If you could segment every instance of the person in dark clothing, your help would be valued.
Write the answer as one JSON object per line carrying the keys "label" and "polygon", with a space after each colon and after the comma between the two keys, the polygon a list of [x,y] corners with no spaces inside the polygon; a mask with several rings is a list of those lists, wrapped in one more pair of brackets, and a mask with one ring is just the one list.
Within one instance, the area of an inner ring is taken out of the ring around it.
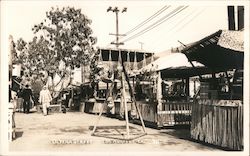
{"label": "person in dark clothing", "polygon": [[34,101],[34,105],[37,106],[39,102],[38,101],[40,93],[40,92],[42,89],[42,88],[44,85],[40,77],[35,77],[35,79],[32,83],[32,85],[31,83],[33,93]]}
{"label": "person in dark clothing", "polygon": [[33,96],[32,91],[29,87],[29,85],[26,85],[22,92],[22,97],[24,100],[23,106],[24,110],[25,111],[23,112],[28,114],[30,110],[30,102],[32,101],[30,101],[32,97]]}

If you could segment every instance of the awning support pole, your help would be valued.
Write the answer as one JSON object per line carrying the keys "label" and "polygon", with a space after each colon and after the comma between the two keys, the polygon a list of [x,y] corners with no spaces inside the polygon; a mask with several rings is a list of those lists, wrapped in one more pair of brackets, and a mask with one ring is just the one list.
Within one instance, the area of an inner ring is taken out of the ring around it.
{"label": "awning support pole", "polygon": [[[197,69],[192,62],[185,53],[184,53],[192,67],[195,69]],[[202,79],[202,78],[200,74],[198,74],[199,77],[201,81]]]}

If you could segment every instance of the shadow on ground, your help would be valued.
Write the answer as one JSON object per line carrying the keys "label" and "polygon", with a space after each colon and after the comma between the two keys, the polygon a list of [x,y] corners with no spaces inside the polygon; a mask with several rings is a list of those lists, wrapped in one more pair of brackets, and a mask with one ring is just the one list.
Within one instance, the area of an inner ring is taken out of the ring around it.
{"label": "shadow on ground", "polygon": [[[146,135],[140,129],[130,126],[129,127],[129,136],[127,135],[127,131],[126,126],[122,126],[116,125],[118,126],[97,126],[95,132],[91,134],[94,136],[102,137],[112,139],[129,140],[137,138]],[[93,126],[89,126],[89,130],[93,130]]]}
{"label": "shadow on ground", "polygon": [[87,134],[87,131],[89,131],[85,128],[78,126],[76,127],[67,127],[59,129],[61,132],[66,133],[68,132],[71,133],[73,132],[74,134],[74,132],[77,133],[83,134]]}
{"label": "shadow on ground", "polygon": [[175,129],[169,130],[170,129],[166,130],[163,130],[159,133],[163,134],[167,134],[175,137],[176,138],[187,140],[191,140],[190,134],[190,130],[188,129]]}

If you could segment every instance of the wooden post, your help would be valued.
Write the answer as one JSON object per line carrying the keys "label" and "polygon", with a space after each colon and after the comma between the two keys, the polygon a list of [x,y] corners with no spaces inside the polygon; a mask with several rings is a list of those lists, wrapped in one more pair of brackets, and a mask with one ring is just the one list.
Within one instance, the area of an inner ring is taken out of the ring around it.
{"label": "wooden post", "polygon": [[106,96],[107,96],[109,88],[109,83],[106,83]]}
{"label": "wooden post", "polygon": [[126,96],[125,86],[125,82],[124,84],[125,78],[124,80],[124,75],[122,72],[122,99],[124,100],[122,100],[125,110],[125,114],[126,124],[126,128],[127,136],[125,137],[129,138],[129,124],[128,113],[127,102],[125,94]]}
{"label": "wooden post", "polygon": [[157,88],[157,98],[156,96],[158,104],[157,105],[157,112],[160,111],[162,111],[162,84],[161,86],[162,83],[161,74],[160,70],[157,74],[158,74],[157,79],[157,86],[156,84]]}
{"label": "wooden post", "polygon": [[196,87],[196,79],[194,79],[194,96],[195,96],[197,92]]}
{"label": "wooden post", "polygon": [[104,109],[104,105],[102,105],[101,110],[99,114],[98,118],[93,128],[93,130],[91,134],[94,135],[95,132],[98,124],[99,124],[100,118],[101,120],[101,116],[102,114]]}
{"label": "wooden post", "polygon": [[140,122],[141,120],[142,128],[145,135],[146,133],[146,131],[144,121],[143,121],[141,113],[136,102],[135,95],[134,96],[134,91],[130,83],[129,84],[129,79],[123,63],[122,64],[123,70],[126,80],[128,84],[130,95],[132,99],[132,105],[133,103],[139,116]]}
{"label": "wooden post", "polygon": [[187,101],[189,101],[190,91],[188,90],[190,90],[189,77],[187,77],[185,81],[186,81],[185,86],[186,84],[185,90],[187,98]]}

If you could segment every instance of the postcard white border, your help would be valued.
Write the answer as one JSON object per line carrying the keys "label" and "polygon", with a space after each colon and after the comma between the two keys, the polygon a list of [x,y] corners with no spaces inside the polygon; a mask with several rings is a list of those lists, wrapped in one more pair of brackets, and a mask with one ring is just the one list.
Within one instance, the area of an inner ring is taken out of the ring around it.
{"label": "postcard white border", "polygon": [[[8,45],[9,47],[8,38],[9,34],[8,33],[8,24],[3,22],[7,19],[5,19],[5,10],[4,6],[7,1],[1,1],[1,45],[1,53],[0,57],[1,61],[0,72],[1,79],[0,84],[1,89],[0,92],[1,105],[0,110],[1,121],[0,122],[1,126],[0,145],[1,145],[0,150],[0,154],[7,155],[80,155],[84,154],[89,155],[116,155],[119,153],[119,155],[134,155],[138,154],[149,155],[167,155],[165,154],[172,155],[197,155],[222,155],[220,154],[227,155],[249,155],[249,94],[249,58],[250,60],[249,53],[249,18],[250,20],[249,13],[249,0],[243,1],[236,1],[238,0],[230,1],[180,1],[152,1],[154,0],[140,1],[138,0],[134,3],[145,3],[155,5],[163,4],[174,5],[178,5],[182,4],[189,5],[203,5],[201,6],[208,5],[245,5],[245,27],[244,31],[245,35],[244,68],[244,151],[240,152],[229,152],[225,151],[219,152],[173,152],[151,152],[141,153],[129,152],[123,153],[115,152],[110,153],[110,152],[103,153],[87,152],[52,152],[47,151],[35,152],[12,152],[8,151],[7,123],[7,117],[8,87]],[[106,1],[108,2],[123,3],[127,1]],[[94,1],[96,4],[100,1]],[[78,1],[71,1],[74,3]]]}

